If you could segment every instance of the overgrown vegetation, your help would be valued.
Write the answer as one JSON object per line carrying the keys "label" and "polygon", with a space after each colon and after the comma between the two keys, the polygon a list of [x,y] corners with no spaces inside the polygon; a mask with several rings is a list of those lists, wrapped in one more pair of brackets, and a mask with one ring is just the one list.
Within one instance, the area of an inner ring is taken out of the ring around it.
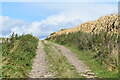
{"label": "overgrown vegetation", "polygon": [[75,69],[71,64],[70,66],[70,62],[69,64],[66,59],[62,54],[60,50],[59,50],[54,46],[52,46],[54,45],[47,42],[46,44],[44,41],[44,49],[47,55],[47,57],[46,57],[48,61],[51,66],[49,68],[50,72],[53,73],[54,73],[54,77],[57,78],[84,78],[78,74],[75,70]]}
{"label": "overgrown vegetation", "polygon": [[[68,34],[64,34],[52,37],[47,38],[47,40],[49,40],[59,43],[63,45],[66,45],[71,46],[81,51],[89,51],[89,50],[95,53],[91,55],[91,53],[87,54],[87,56],[91,56],[91,60],[92,58],[94,59],[101,65],[102,65],[107,69],[110,71],[114,71],[116,74],[118,71],[118,65],[119,67],[118,62],[118,39],[119,35],[117,34],[113,34],[112,32],[112,34],[108,32],[102,31],[99,33],[87,33],[79,31],[79,32],[70,33]],[[84,52],[83,54],[85,54]],[[81,55],[80,53],[79,55]]]}
{"label": "overgrown vegetation", "polygon": [[[0,80],[2,77],[2,43],[0,41]],[[1,37],[0,40],[2,39]]]}
{"label": "overgrown vegetation", "polygon": [[36,51],[38,43],[38,39],[35,37],[34,37],[30,34],[26,34],[19,36],[18,35],[13,33],[10,37],[11,38],[7,38],[2,41],[2,66],[3,64],[2,69],[2,77],[5,78],[24,78],[28,77],[28,73],[29,73],[32,67],[32,60],[35,56],[36,55]]}

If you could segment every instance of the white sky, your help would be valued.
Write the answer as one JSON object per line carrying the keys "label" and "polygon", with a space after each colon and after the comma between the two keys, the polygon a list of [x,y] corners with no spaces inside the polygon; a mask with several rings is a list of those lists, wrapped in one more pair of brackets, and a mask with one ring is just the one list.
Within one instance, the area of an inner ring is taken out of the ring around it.
{"label": "white sky", "polygon": [[3,2],[119,2],[119,0],[0,0]]}

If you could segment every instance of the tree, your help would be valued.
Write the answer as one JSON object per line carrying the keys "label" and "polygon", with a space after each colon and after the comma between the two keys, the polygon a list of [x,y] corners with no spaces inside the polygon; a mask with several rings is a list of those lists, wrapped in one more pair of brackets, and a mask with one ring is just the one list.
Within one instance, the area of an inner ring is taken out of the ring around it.
{"label": "tree", "polygon": [[49,35],[53,35],[57,32],[54,32]]}

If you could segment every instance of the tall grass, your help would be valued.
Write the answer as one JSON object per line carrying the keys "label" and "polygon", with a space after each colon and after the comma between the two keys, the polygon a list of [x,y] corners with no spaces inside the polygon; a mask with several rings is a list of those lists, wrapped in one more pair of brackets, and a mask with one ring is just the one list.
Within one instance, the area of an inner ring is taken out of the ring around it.
{"label": "tall grass", "polygon": [[32,36],[31,34],[27,34],[19,36],[18,35],[13,33],[10,38],[7,38],[3,40],[2,45],[2,62],[3,64],[2,69],[3,73],[2,71],[2,77],[5,78],[24,78],[28,77],[28,73],[29,73],[32,67],[32,60],[35,56],[36,55],[36,51],[38,43],[38,39],[37,38]]}
{"label": "tall grass", "polygon": [[2,78],[2,43],[0,43],[0,78]]}

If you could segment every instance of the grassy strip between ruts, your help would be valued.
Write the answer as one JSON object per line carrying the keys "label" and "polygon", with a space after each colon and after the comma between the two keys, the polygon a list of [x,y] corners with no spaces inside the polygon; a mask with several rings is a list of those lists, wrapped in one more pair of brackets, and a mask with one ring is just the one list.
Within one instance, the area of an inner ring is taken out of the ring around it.
{"label": "grassy strip between ruts", "polygon": [[[63,45],[61,46],[65,46],[66,47],[77,55],[78,59],[83,60],[85,64],[89,67],[91,71],[95,73],[96,75],[97,76],[101,78],[118,78],[118,73],[116,72],[108,71],[104,66],[99,64],[93,57],[92,59],[93,56],[91,55],[95,53],[94,52],[89,50],[90,51],[81,51],[74,47],[75,46],[67,45]],[[58,43],[52,41],[53,43],[62,45]]]}
{"label": "grassy strip between ruts", "polygon": [[51,44],[47,42],[46,44],[44,41],[44,49],[47,55],[47,59],[50,65],[51,63],[51,66],[49,68],[50,72],[54,73],[54,77],[57,78],[84,78],[82,77],[78,74],[77,73],[74,67],[68,63],[66,58],[62,55],[61,51],[56,48],[56,47]]}

